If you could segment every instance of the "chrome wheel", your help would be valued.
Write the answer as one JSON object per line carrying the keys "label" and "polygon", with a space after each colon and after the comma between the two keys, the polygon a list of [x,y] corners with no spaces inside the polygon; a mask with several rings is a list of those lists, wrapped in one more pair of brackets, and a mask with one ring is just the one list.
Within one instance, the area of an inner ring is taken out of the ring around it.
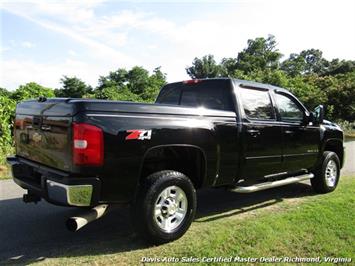
{"label": "chrome wheel", "polygon": [[176,186],[169,186],[162,191],[159,195],[155,203],[154,214],[154,220],[160,229],[166,232],[170,232],[177,228],[181,224],[185,217],[187,212],[187,198],[185,193],[180,187]]}
{"label": "chrome wheel", "polygon": [[337,179],[338,172],[337,169],[337,165],[335,161],[333,160],[329,160],[326,167],[325,174],[325,180],[328,187],[334,187],[336,183]]}

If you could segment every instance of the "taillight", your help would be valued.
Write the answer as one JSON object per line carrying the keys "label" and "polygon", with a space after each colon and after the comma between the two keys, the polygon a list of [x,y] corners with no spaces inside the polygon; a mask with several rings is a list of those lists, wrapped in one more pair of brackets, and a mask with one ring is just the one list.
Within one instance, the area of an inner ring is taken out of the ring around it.
{"label": "taillight", "polygon": [[83,123],[73,123],[73,161],[75,165],[98,166],[103,165],[104,153],[104,148],[103,133],[102,129],[95,126]]}

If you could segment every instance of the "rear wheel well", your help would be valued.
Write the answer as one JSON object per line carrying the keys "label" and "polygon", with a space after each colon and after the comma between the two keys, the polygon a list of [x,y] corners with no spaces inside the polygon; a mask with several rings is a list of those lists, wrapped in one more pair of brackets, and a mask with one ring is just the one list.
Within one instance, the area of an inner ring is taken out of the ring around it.
{"label": "rear wheel well", "polygon": [[144,160],[141,168],[140,181],[141,181],[146,177],[155,172],[163,170],[174,170],[182,173],[186,175],[191,181],[196,189],[202,186],[205,174],[205,168],[206,166],[205,157],[203,153],[199,148],[190,146],[164,146],[154,148],[148,151],[144,157]]}
{"label": "rear wheel well", "polygon": [[342,168],[344,153],[342,143],[341,141],[335,140],[331,140],[327,142],[325,146],[324,151],[331,151],[336,153],[339,159]]}

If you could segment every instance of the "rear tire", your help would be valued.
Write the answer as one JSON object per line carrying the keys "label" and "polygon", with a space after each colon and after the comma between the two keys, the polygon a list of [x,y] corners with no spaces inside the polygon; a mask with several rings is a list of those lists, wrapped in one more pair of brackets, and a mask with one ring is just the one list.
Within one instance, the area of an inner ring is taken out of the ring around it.
{"label": "rear tire", "polygon": [[340,173],[340,162],[338,157],[336,153],[329,151],[323,153],[321,162],[319,166],[315,169],[314,173],[315,177],[311,179],[311,183],[314,190],[318,193],[328,193],[334,191],[339,181]]}
{"label": "rear tire", "polygon": [[194,218],[196,210],[196,192],[190,179],[183,174],[179,172],[167,170],[154,173],[147,177],[142,184],[135,201],[131,207],[131,216],[132,222],[136,230],[146,239],[152,243],[156,244],[160,244],[172,241],[181,237],[189,228]]}

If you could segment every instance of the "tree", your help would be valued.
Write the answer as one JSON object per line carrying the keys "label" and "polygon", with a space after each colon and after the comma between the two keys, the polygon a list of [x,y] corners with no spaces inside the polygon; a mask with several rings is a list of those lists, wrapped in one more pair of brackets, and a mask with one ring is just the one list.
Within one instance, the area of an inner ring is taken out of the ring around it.
{"label": "tree", "polygon": [[305,62],[305,74],[323,74],[328,64],[327,60],[322,57],[322,51],[321,51],[317,49],[308,49],[310,50],[305,50],[300,53],[300,56],[304,58]]}
{"label": "tree", "polygon": [[246,74],[256,71],[260,70],[271,69],[273,70],[279,68],[279,61],[282,55],[276,48],[277,44],[274,35],[269,35],[267,39],[260,37],[253,40],[251,39],[248,40],[248,46],[242,51],[238,53],[237,60],[236,69],[241,71]]}
{"label": "tree", "polygon": [[353,72],[355,71],[355,61],[348,60],[344,60],[334,59],[332,61],[328,62],[328,66],[327,71],[322,75],[329,75],[333,76],[339,74],[344,74],[348,73]]}
{"label": "tree", "polygon": [[328,99],[326,92],[317,86],[312,80],[316,79],[318,75],[312,75],[307,77],[299,76],[288,79],[288,85],[284,87],[288,89],[293,93],[300,99],[302,103],[306,106],[308,110],[313,110],[317,105],[322,104],[326,104]]}
{"label": "tree", "polygon": [[324,93],[326,94],[327,98],[324,102],[327,108],[327,113],[329,118],[336,119],[340,119],[350,121],[355,121],[355,71],[344,74],[338,74],[334,76],[314,76],[312,80],[307,81],[313,84],[318,88]]}
{"label": "tree", "polygon": [[282,62],[281,65],[281,69],[290,76],[293,77],[295,77],[304,73],[305,71],[306,63],[304,57],[300,56],[299,54],[293,53],[291,54],[290,54],[289,58]]}
{"label": "tree", "polygon": [[255,74],[267,70],[277,70],[279,67],[279,61],[282,55],[276,48],[277,43],[274,36],[269,35],[267,39],[261,37],[248,40],[248,45],[243,51],[239,52],[237,58],[223,58],[220,64],[217,64],[213,55],[207,55],[201,58],[203,59],[195,58],[191,67],[186,68],[187,74],[192,78],[210,78],[224,76],[236,78],[244,78],[249,76],[247,75],[255,76]]}
{"label": "tree", "polygon": [[85,82],[76,77],[70,77],[64,76],[60,81],[62,85],[62,88],[58,89],[55,90],[55,95],[58,97],[80,98],[81,98],[85,95],[92,93],[92,89],[90,85],[89,87]]}
{"label": "tree", "polygon": [[12,153],[13,153],[12,144],[13,137],[12,136],[13,122],[15,111],[16,104],[15,100],[12,99],[5,95],[0,95],[0,164],[4,164],[6,156]]}
{"label": "tree", "polygon": [[135,94],[129,91],[126,87],[119,90],[114,86],[110,86],[112,87],[104,87],[99,90],[95,90],[95,98],[102,99],[110,100],[129,101],[141,101],[141,99]]}
{"label": "tree", "polygon": [[167,83],[166,80],[166,74],[161,71],[161,67],[158,67],[153,70],[153,74],[149,77],[149,84],[145,90],[140,94],[141,99],[145,102],[154,102],[161,88]]}
{"label": "tree", "polygon": [[193,79],[206,78],[214,78],[220,76],[221,72],[220,66],[217,64],[215,60],[213,55],[207,55],[202,57],[202,59],[197,58],[197,57],[193,60],[192,65],[191,67],[187,67],[186,70],[187,74]]}
{"label": "tree", "polygon": [[12,92],[6,89],[7,88],[1,88],[0,86],[0,96],[10,97],[12,93]]}
{"label": "tree", "polygon": [[228,77],[233,77],[236,75],[237,65],[237,59],[235,58],[223,58],[220,65],[221,76]]}
{"label": "tree", "polygon": [[281,63],[281,69],[285,72],[292,77],[299,75],[309,75],[313,74],[322,75],[327,75],[330,64],[327,60],[322,57],[323,52],[317,49],[307,49],[309,50],[304,50],[299,54],[292,53],[290,57]]}
{"label": "tree", "polygon": [[132,68],[132,69],[128,71],[127,78],[128,83],[127,84],[128,89],[133,93],[139,95],[141,95],[144,91],[149,85],[150,81],[149,78],[149,74],[148,70],[147,70],[142,67],[136,66]]}
{"label": "tree", "polygon": [[55,96],[54,92],[51,88],[47,88],[40,85],[34,82],[31,82],[24,85],[20,85],[18,89],[10,96],[12,100],[13,99],[18,102],[19,101],[27,99],[34,99],[38,98],[42,96],[43,97],[49,98]]}
{"label": "tree", "polygon": [[114,72],[110,72],[108,76],[101,76],[99,80],[99,85],[95,92],[95,97],[101,99],[107,99],[131,101],[150,102],[154,101],[160,89],[166,82],[166,74],[163,73],[159,67],[154,70],[152,75],[145,69],[143,67],[135,66],[129,71],[121,68]]}
{"label": "tree", "polygon": [[110,87],[114,87],[121,88],[127,84],[128,72],[126,69],[120,68],[118,70],[110,72],[108,76],[101,76],[99,79],[99,83],[98,88],[99,90],[105,88]]}

